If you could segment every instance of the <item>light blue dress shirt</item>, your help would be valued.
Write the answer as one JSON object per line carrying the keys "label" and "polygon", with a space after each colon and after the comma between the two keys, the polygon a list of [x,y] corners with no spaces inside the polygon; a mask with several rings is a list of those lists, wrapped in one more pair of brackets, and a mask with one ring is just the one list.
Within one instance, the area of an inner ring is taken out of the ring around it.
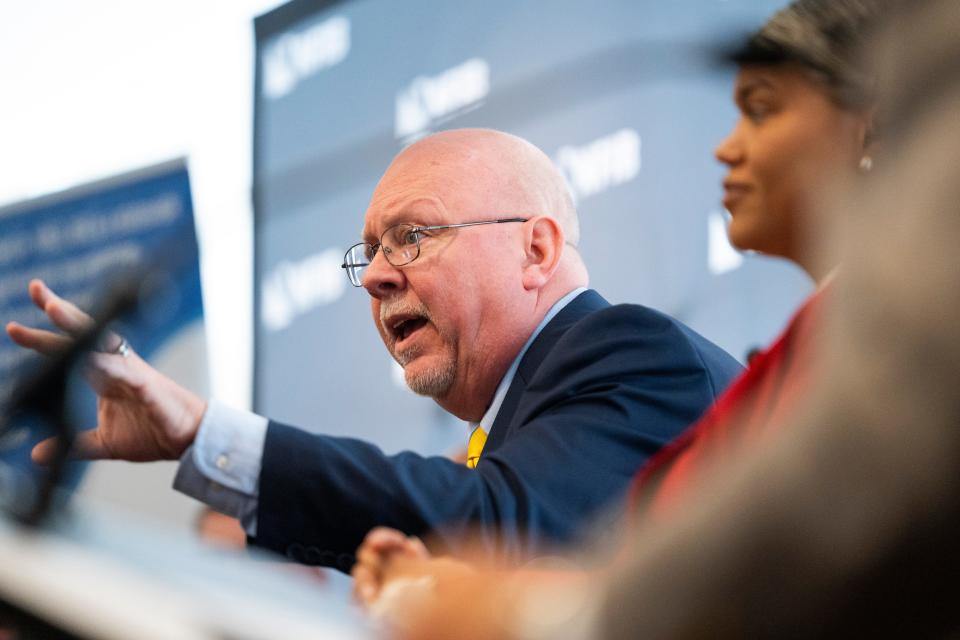
{"label": "light blue dress shirt", "polygon": [[[205,503],[215,510],[239,519],[250,536],[256,536],[258,496],[258,484],[268,423],[266,418],[249,412],[231,408],[211,399],[193,444],[184,452],[174,481],[174,489]],[[571,301],[587,289],[582,287],[570,292],[554,304],[528,339],[499,383],[491,403],[480,422],[471,424],[471,430],[481,423],[488,430],[493,424],[522,359],[531,344],[547,324]]]}

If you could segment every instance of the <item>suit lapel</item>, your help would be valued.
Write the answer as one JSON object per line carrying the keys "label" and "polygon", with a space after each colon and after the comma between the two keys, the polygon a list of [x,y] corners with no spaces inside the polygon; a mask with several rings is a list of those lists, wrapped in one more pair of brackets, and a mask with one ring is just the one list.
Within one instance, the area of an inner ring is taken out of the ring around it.
{"label": "suit lapel", "polygon": [[611,305],[594,290],[587,290],[572,300],[546,325],[525,353],[509,388],[492,427],[489,431],[484,451],[489,452],[498,448],[511,430],[512,423],[527,385],[552,349],[569,328],[586,316]]}

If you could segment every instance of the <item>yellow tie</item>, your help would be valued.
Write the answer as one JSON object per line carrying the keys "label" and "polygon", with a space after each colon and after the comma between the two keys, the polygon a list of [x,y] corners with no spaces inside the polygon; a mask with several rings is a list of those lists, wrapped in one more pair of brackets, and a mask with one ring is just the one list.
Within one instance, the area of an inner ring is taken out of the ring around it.
{"label": "yellow tie", "polygon": [[477,426],[471,434],[469,439],[467,453],[467,467],[472,469],[476,467],[487,438],[487,434],[481,426]]}

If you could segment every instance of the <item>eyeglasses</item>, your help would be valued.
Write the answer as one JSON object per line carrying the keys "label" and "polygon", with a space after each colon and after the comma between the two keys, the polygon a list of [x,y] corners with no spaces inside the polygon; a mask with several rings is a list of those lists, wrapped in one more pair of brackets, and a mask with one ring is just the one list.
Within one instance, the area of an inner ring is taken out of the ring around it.
{"label": "eyeglasses", "polygon": [[409,224],[398,224],[390,227],[383,232],[378,243],[373,244],[362,242],[352,246],[346,252],[342,266],[346,271],[352,286],[361,287],[364,272],[373,260],[379,249],[392,266],[399,267],[409,264],[419,257],[421,237],[430,237],[431,232],[447,229],[483,225],[518,222],[526,222],[528,218],[505,218],[500,219],[441,225],[420,226]]}

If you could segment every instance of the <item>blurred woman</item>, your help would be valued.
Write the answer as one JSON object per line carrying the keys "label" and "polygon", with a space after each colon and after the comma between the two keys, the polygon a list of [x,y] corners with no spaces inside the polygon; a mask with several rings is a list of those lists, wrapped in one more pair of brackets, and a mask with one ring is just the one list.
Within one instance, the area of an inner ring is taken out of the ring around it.
{"label": "blurred woman", "polygon": [[723,204],[730,214],[729,237],[734,246],[792,260],[818,283],[818,289],[803,305],[774,344],[751,361],[750,367],[696,425],[659,453],[642,471],[635,486],[635,502],[647,504],[654,515],[670,510],[690,491],[702,469],[714,462],[722,464],[746,442],[761,439],[795,409],[808,388],[820,309],[829,294],[829,281],[839,263],[824,232],[828,222],[816,218],[823,192],[835,183],[847,184],[872,170],[876,143],[873,82],[861,64],[860,51],[863,39],[886,3],[882,0],[798,0],[777,14],[732,57],[739,66],[733,93],[740,116],[733,130],[716,148],[716,158],[729,168],[723,182]]}
{"label": "blurred woman", "polygon": [[[638,474],[629,508],[639,523],[672,515],[701,490],[700,480],[713,465],[728,465],[744,452],[754,451],[801,403],[815,373],[812,362],[821,308],[829,298],[830,280],[839,263],[823,237],[824,223],[816,218],[817,205],[831,182],[846,182],[872,170],[876,141],[873,80],[859,59],[862,41],[889,3],[884,0],[798,0],[776,14],[731,57],[739,66],[733,93],[740,116],[733,130],[716,148],[716,158],[729,169],[723,182],[723,202],[730,214],[729,238],[736,247],[785,258],[802,267],[818,285],[817,291],[801,306],[783,333],[728,390],[698,423],[654,457]],[[425,577],[441,583],[428,624],[418,627],[415,636],[443,637],[454,625],[457,637],[590,637],[588,605],[598,577],[594,574],[520,572],[471,574],[471,569],[448,562],[429,561],[425,546],[393,530],[374,529],[358,553],[356,592],[360,600],[372,605],[383,592],[400,594],[390,586],[415,581],[422,595]]]}

